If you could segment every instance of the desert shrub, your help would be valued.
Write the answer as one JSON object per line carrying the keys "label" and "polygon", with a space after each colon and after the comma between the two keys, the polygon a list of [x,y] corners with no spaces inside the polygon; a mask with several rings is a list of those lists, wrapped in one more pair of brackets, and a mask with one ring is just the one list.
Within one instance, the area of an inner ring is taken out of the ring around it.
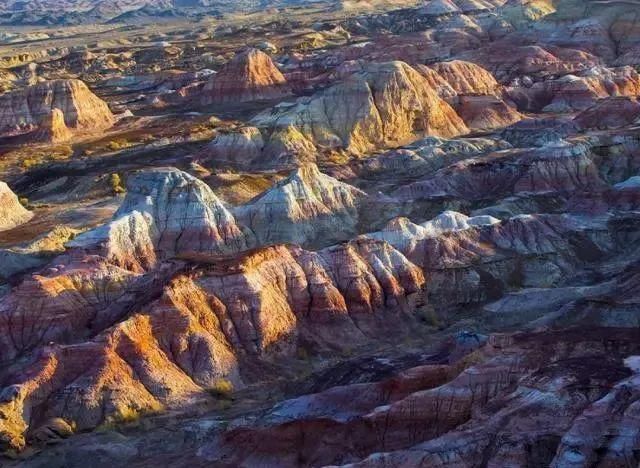
{"label": "desert shrub", "polygon": [[133,408],[127,407],[121,409],[112,417],[115,423],[125,424],[129,424],[135,422],[139,420],[141,416],[140,412]]}
{"label": "desert shrub", "polygon": [[21,166],[24,170],[28,170],[38,165],[40,162],[38,159],[34,158],[25,158],[20,161]]}
{"label": "desert shrub", "polygon": [[441,321],[438,315],[435,310],[431,307],[424,307],[417,310],[418,319],[427,325],[432,327],[439,328],[441,325]]}
{"label": "desert shrub", "polygon": [[126,190],[123,184],[121,177],[116,173],[114,173],[110,175],[109,179],[109,183],[112,190],[114,194],[120,194],[125,192]]}
{"label": "desert shrub", "polygon": [[114,151],[116,151],[130,147],[132,144],[125,139],[115,139],[117,140],[110,141],[107,146],[109,150]]}
{"label": "desert shrub", "polygon": [[208,388],[208,393],[214,397],[220,399],[231,399],[234,389],[232,382],[227,379],[219,378],[214,382],[212,386]]}

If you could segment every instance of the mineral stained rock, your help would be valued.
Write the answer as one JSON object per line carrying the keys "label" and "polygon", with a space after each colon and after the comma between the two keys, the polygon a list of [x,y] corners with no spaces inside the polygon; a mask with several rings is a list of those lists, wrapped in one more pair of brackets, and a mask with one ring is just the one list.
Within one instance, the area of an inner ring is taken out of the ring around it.
{"label": "mineral stained rock", "polygon": [[267,244],[289,242],[306,245],[321,242],[326,245],[356,234],[357,230],[359,207],[367,196],[364,192],[321,173],[314,164],[306,164],[293,172],[290,176],[242,207],[238,212],[239,217],[255,233],[259,244]]}
{"label": "mineral stained rock", "polygon": [[285,467],[491,467],[618,468],[640,466],[640,8],[639,0],[316,0],[222,0],[6,0],[0,6],[0,172],[0,196],[0,467],[42,468],[146,466]]}
{"label": "mineral stained rock", "polygon": [[210,78],[202,90],[202,97],[206,103],[226,104],[260,100],[269,100],[283,97],[291,93],[286,79],[273,62],[270,56],[256,49],[249,49],[238,54],[218,73]]}
{"label": "mineral stained rock", "polygon": [[293,128],[302,138],[320,149],[339,150],[361,153],[377,148],[401,145],[425,135],[449,137],[466,133],[468,128],[450,105],[441,98],[423,75],[404,62],[368,63],[363,70],[348,77],[344,81],[318,93],[310,98],[301,98],[296,103],[263,113],[253,119],[254,125],[266,129],[271,136],[267,144],[274,145],[283,138],[283,129]]}
{"label": "mineral stained rock", "polygon": [[18,198],[5,182],[0,181],[0,231],[2,231],[10,229],[25,223],[33,217],[33,214],[24,207],[20,202]]}
{"label": "mineral stained rock", "polygon": [[28,132],[44,126],[43,132],[51,133],[50,137],[54,139],[67,136],[62,124],[70,129],[81,131],[103,130],[114,124],[114,117],[107,104],[91,92],[83,82],[78,80],[54,80],[41,83],[19,90],[4,94],[0,96],[0,134],[7,135]]}

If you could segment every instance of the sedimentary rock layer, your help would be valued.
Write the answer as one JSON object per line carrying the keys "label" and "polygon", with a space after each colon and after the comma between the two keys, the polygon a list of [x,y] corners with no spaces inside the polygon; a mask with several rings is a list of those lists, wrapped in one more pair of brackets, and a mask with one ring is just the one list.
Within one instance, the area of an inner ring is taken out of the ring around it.
{"label": "sedimentary rock layer", "polygon": [[34,130],[43,125],[51,128],[52,122],[60,124],[59,117],[60,111],[64,119],[64,123],[68,128],[80,131],[98,130],[107,128],[114,124],[114,118],[106,103],[92,93],[82,81],[76,80],[54,80],[40,83],[23,89],[0,95],[0,134],[15,134]]}

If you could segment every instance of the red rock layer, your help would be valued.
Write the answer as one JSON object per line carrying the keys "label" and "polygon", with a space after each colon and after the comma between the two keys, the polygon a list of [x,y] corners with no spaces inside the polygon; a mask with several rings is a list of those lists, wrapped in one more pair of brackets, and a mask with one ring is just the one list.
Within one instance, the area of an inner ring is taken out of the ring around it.
{"label": "red rock layer", "polygon": [[7,134],[22,133],[33,130],[44,124],[50,123],[56,108],[63,114],[65,125],[71,129],[82,131],[105,129],[111,126],[115,121],[106,103],[92,93],[82,81],[76,80],[55,80],[41,83],[16,91],[0,95],[0,134]]}
{"label": "red rock layer", "polygon": [[290,94],[286,79],[278,69],[268,55],[256,49],[250,49],[236,55],[220,72],[212,77],[205,85],[199,98],[204,100],[204,103],[237,103],[250,101],[276,99]]}

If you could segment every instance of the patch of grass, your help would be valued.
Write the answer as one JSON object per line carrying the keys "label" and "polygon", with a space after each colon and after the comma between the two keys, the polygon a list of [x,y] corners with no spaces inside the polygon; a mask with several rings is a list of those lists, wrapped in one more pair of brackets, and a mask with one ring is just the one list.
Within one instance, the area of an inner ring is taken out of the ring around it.
{"label": "patch of grass", "polygon": [[74,420],[66,420],[67,423],[74,433],[77,432],[77,422]]}
{"label": "patch of grass", "polygon": [[103,423],[99,425],[95,430],[99,432],[114,431],[122,429],[136,427],[140,427],[140,425],[147,426],[153,423],[148,420],[144,420],[141,418],[160,414],[163,409],[163,405],[157,404],[149,408],[140,409],[129,407],[124,407],[118,408],[116,412],[105,419]]}

